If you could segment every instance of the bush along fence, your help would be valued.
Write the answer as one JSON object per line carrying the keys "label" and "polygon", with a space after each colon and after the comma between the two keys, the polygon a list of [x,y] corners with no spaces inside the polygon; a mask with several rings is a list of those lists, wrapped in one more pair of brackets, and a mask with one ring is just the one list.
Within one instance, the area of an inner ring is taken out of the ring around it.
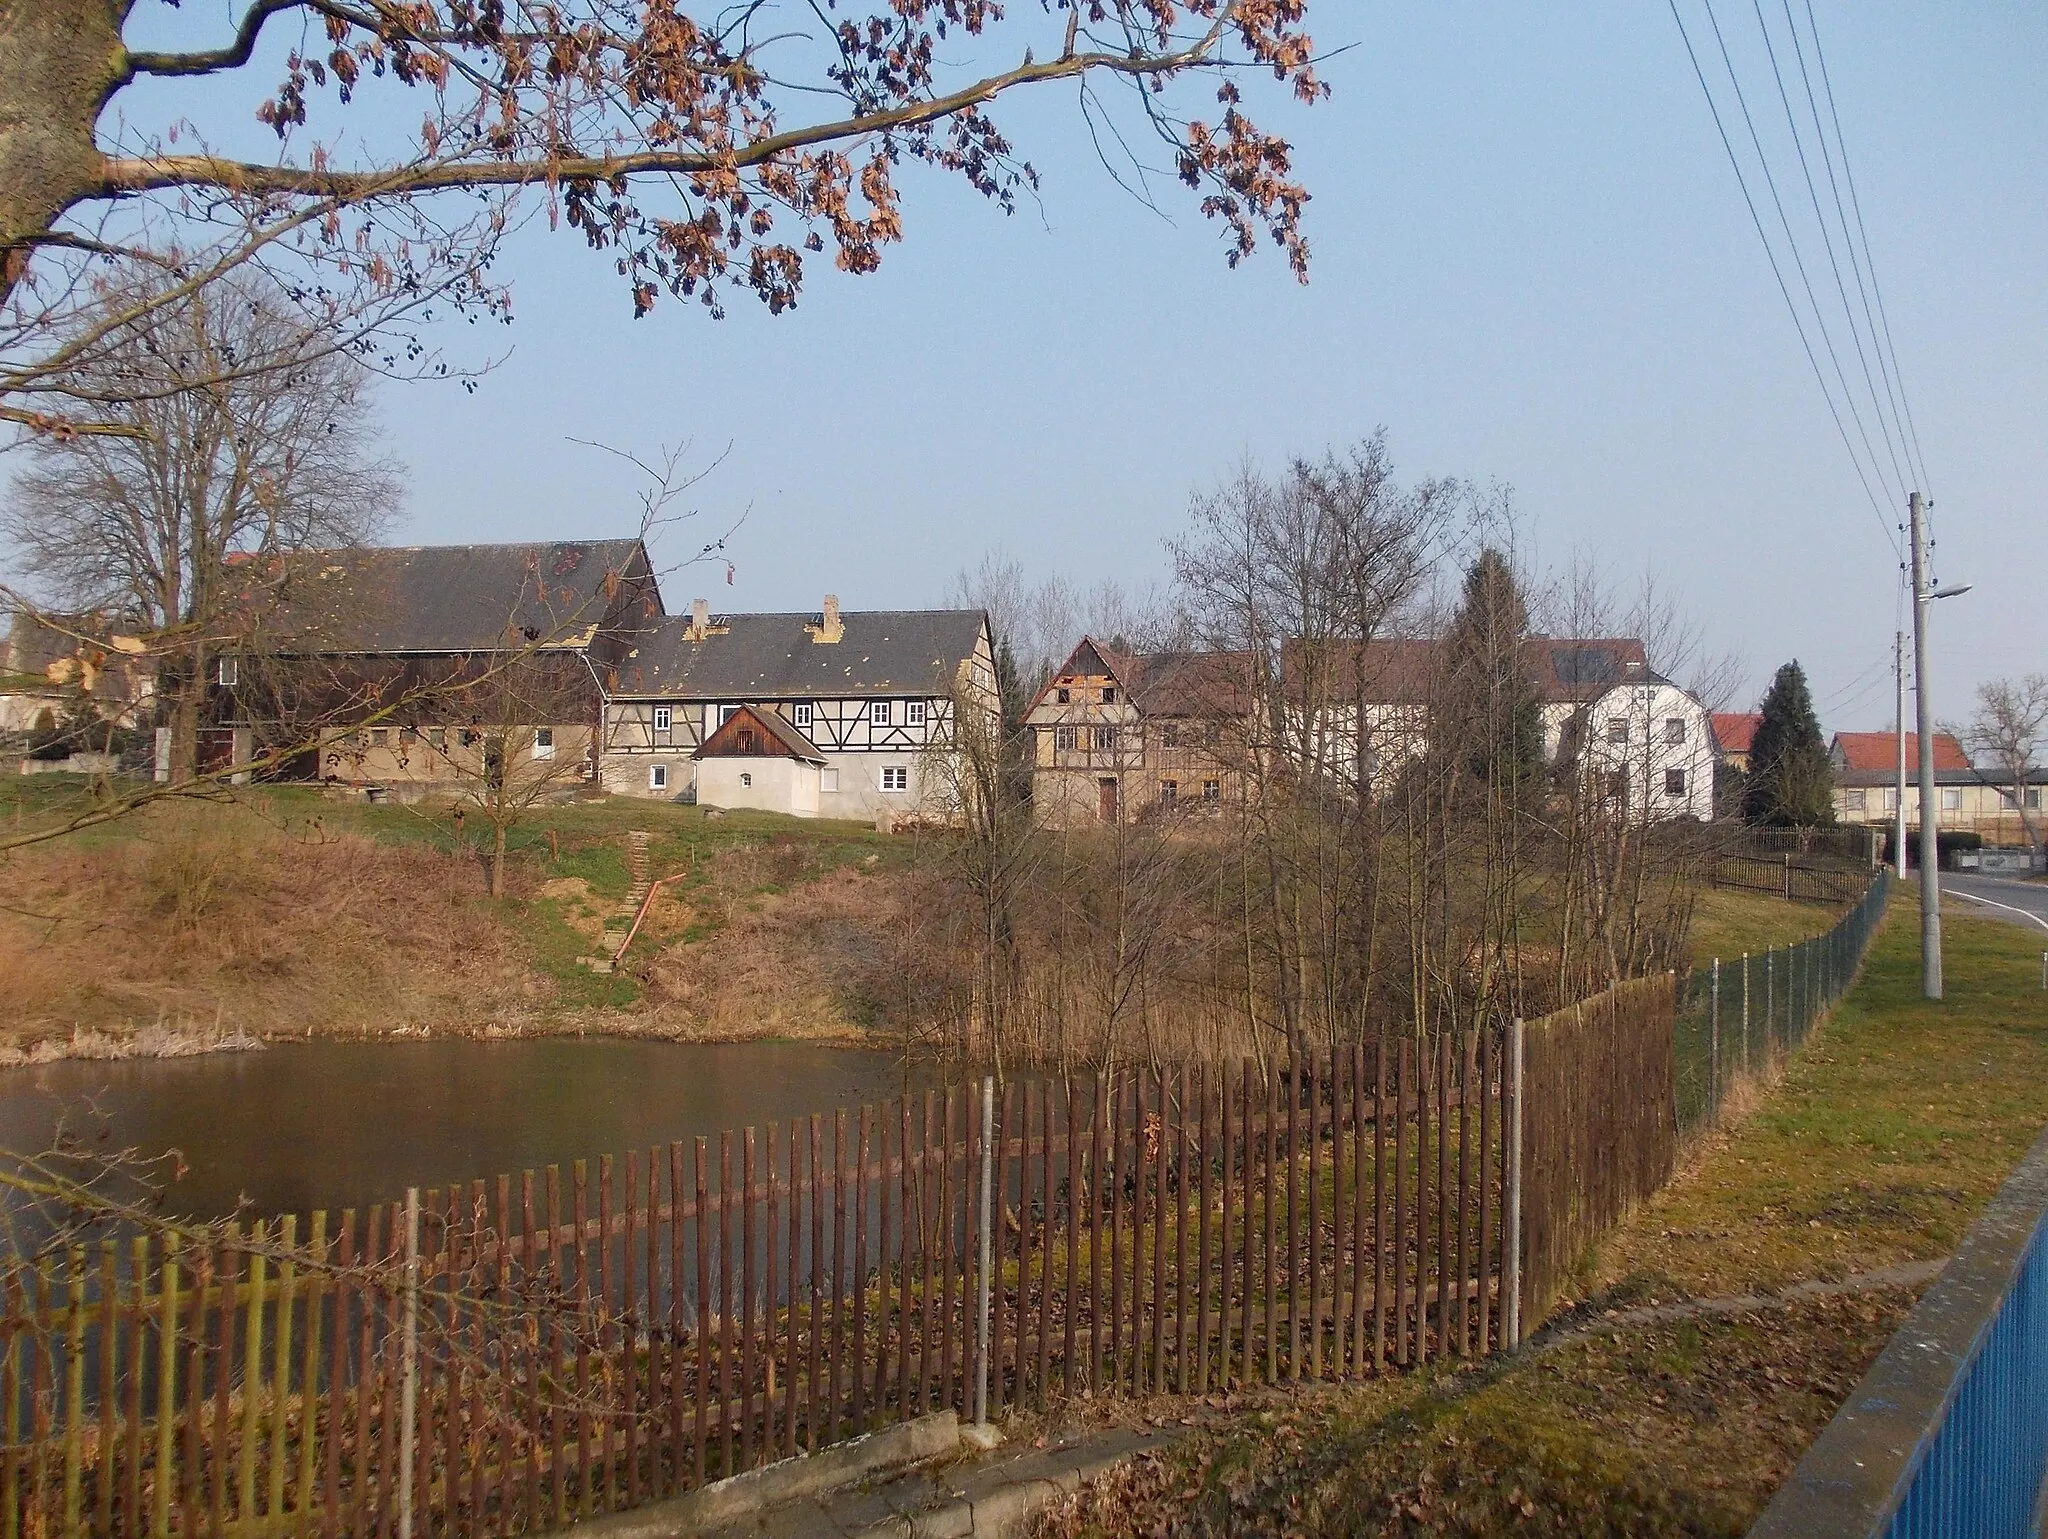
{"label": "bush along fence", "polygon": [[561,1168],[454,1184],[360,1212],[80,1243],[0,1278],[0,1539],[52,1534],[495,1539],[623,1511],[932,1410],[992,1415],[1085,1395],[1202,1394],[1249,1384],[1364,1377],[1515,1346],[1589,1244],[1670,1175],[1681,1133],[1717,1108],[1727,1077],[1787,1049],[1848,977],[1883,900],[1881,883],[1835,932],[1770,966],[1747,1060],[1728,1060],[1709,1004],[1704,1096],[1697,1088],[1699,988],[1666,975],[1627,982],[1539,1021],[1382,1040],[1260,1068],[1239,1062],[1068,1082],[986,1082]]}
{"label": "bush along fence", "polygon": [[1732,959],[1717,958],[1692,970],[1679,987],[1675,1049],[1676,1118],[1681,1135],[1717,1124],[1728,1093],[1739,1083],[1767,1075],[1804,1041],[1816,1022],[1851,983],[1885,910],[1891,886],[1889,870],[1882,868],[1866,881],[1847,914],[1826,933],[1811,940]]}

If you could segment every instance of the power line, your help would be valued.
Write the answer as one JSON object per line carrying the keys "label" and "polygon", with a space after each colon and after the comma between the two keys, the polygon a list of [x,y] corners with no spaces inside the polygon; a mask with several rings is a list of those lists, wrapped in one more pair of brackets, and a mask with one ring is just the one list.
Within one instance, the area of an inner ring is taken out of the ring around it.
{"label": "power line", "polygon": [[1926,466],[1895,346],[1869,241],[1856,183],[1847,153],[1838,110],[1811,0],[1805,0],[1810,32],[1813,37],[1816,57],[1850,196],[1850,205],[1855,214],[1858,237],[1863,246],[1864,265],[1868,270],[1886,351],[1890,354],[1891,376],[1896,379],[1907,432],[1919,470],[1923,489],[1931,498],[1933,487]]}
{"label": "power line", "polygon": [[1870,486],[1861,457],[1857,455],[1811,343],[1803,319],[1793,299],[1776,252],[1766,232],[1751,190],[1716,100],[1707,80],[1676,0],[1667,0],[1696,78],[1701,87],[1759,239],[1763,245],[1775,279],[1843,443],[1873,511],[1896,553],[1904,559],[1897,535]]}
{"label": "power line", "polygon": [[[1762,0],[1752,0],[1774,79],[1830,267],[1866,385],[1901,495],[1910,489],[1910,479],[1900,463],[1901,445],[1885,417],[1863,342],[1863,330],[1857,326],[1829,225],[1821,204],[1804,143],[1762,5]],[[1844,242],[1848,245],[1848,231],[1844,225]],[[1871,345],[1877,346],[1874,330]],[[1786,13],[1790,21],[1789,0]],[[1792,36],[1797,50],[1797,35]]]}
{"label": "power line", "polygon": [[[1875,282],[1875,269],[1871,266],[1868,283],[1865,276],[1866,260],[1859,257],[1856,240],[1851,231],[1835,166],[1838,150],[1847,175],[1846,147],[1831,150],[1808,67],[1806,53],[1789,0],[1782,1],[1809,108],[1819,142],[1837,216],[1858,288],[1858,295],[1891,412],[1901,442],[1908,445],[1907,459],[1911,465],[1911,444],[1901,406],[1902,378],[1895,389],[1893,364],[1887,358],[1878,322],[1872,310],[1871,287]],[[1820,58],[1820,43],[1816,28],[1813,39],[1816,59]],[[1812,3],[1808,0],[1809,25],[1813,23]],[[1841,128],[1836,118],[1837,141]]]}
{"label": "power line", "polygon": [[[1817,328],[1836,373],[1847,409],[1856,426],[1878,480],[1882,482],[1881,466],[1869,436],[1813,286],[1763,145],[1712,1],[1702,0],[1754,149],[1756,153],[1795,266],[1815,318]],[[1890,537],[1890,521],[1881,519]]]}

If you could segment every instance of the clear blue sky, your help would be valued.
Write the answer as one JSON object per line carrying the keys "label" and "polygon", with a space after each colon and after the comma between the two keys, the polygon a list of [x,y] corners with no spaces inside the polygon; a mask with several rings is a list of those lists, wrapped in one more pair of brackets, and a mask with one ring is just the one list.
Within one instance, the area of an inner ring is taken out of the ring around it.
{"label": "clear blue sky", "polygon": [[[1662,0],[1555,7],[1462,0],[1394,6],[1315,0],[1317,41],[1354,45],[1326,68],[1334,98],[1304,110],[1252,89],[1257,117],[1293,136],[1311,190],[1312,283],[1300,288],[1272,250],[1231,273],[1214,230],[1168,185],[1158,214],[1118,189],[1095,159],[1068,90],[1009,103],[1000,119],[1045,177],[1041,200],[1008,219],[953,182],[908,175],[908,240],[868,279],[816,269],[800,307],[777,319],[737,297],[723,323],[675,301],[634,322],[621,283],[572,235],[522,234],[507,264],[517,296],[510,357],[470,396],[448,385],[394,384],[384,395],[391,442],[413,471],[408,538],[421,541],[593,535],[632,527],[632,476],[571,438],[647,453],[684,439],[725,462],[695,493],[707,526],[752,508],[731,549],[736,583],[706,571],[677,579],[672,606],[703,590],[725,607],[908,606],[937,602],[954,572],[1001,545],[1038,573],[1154,579],[1189,496],[1246,454],[1273,463],[1385,426],[1404,475],[1451,474],[1511,485],[1539,560],[1587,550],[1623,578],[1650,567],[1748,668],[1750,698],[1785,657],[1806,662],[1829,729],[1888,725],[1896,563],[1826,412]],[[1958,717],[1979,678],[2048,668],[2042,621],[2048,472],[2048,9],[2018,0],[1817,0],[1839,107],[1938,506],[1941,578],[1978,587],[1939,608],[1938,708]],[[1720,0],[1730,34],[1757,27],[1743,0]]]}

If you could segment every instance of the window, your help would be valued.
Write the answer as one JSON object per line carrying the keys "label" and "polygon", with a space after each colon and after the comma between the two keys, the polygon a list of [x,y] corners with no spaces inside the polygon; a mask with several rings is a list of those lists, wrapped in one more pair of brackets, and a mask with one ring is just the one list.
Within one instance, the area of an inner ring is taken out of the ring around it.
{"label": "window", "polygon": [[1675,797],[1686,795],[1687,771],[1681,768],[1672,768],[1665,771],[1664,782],[1665,795]]}
{"label": "window", "polygon": [[664,764],[655,764],[649,767],[649,789],[658,792],[666,790],[668,785],[668,766]]}
{"label": "window", "polygon": [[1178,787],[1177,780],[1161,780],[1159,787],[1159,801],[1164,808],[1170,811],[1177,805]]}
{"label": "window", "polygon": [[897,793],[908,792],[908,771],[907,766],[883,766],[881,770],[881,790],[886,793]]}
{"label": "window", "polygon": [[1684,717],[1671,717],[1664,721],[1664,739],[1667,744],[1676,745],[1685,743],[1687,739],[1687,725]]}
{"label": "window", "polygon": [[1867,801],[1867,791],[1862,788],[1853,788],[1845,791],[1845,811],[1859,813],[1866,811]]}
{"label": "window", "polygon": [[1940,810],[1945,811],[1960,811],[1962,803],[1961,787],[1949,787],[1940,789]]}
{"label": "window", "polygon": [[926,723],[926,702],[921,700],[912,700],[905,703],[905,725],[912,727],[923,727]]}
{"label": "window", "polygon": [[553,759],[555,752],[555,740],[554,729],[549,727],[535,728],[532,751],[532,757],[538,760]]}
{"label": "window", "polygon": [[1220,802],[1221,788],[1220,779],[1211,778],[1202,780],[1202,801],[1209,803]]}
{"label": "window", "polygon": [[751,787],[752,783],[752,778],[751,773],[746,772],[742,772],[739,777],[739,782],[742,787]]}
{"label": "window", "polygon": [[673,731],[673,707],[664,705],[653,707],[653,731],[657,734],[666,735]]}
{"label": "window", "polygon": [[791,722],[800,729],[808,730],[812,727],[814,716],[813,701],[798,701],[791,704]]}
{"label": "window", "polygon": [[726,704],[717,707],[717,724],[722,727],[739,709],[738,705]]}
{"label": "window", "polygon": [[1070,703],[1070,690],[1066,687],[1057,687],[1055,693],[1056,702],[1062,704]]}
{"label": "window", "polygon": [[217,683],[224,687],[234,687],[238,682],[238,657],[222,657],[217,660]]}
{"label": "window", "polygon": [[1167,748],[1178,748],[1181,743],[1181,729],[1178,722],[1167,722],[1162,724],[1161,731],[1161,746]]}
{"label": "window", "polygon": [[878,700],[871,703],[870,710],[870,721],[873,726],[889,726],[892,722],[892,703],[887,700]]}
{"label": "window", "polygon": [[390,738],[390,729],[383,727],[370,728],[368,735],[369,746],[377,748],[388,747]]}
{"label": "window", "polygon": [[1093,747],[1098,751],[1114,751],[1117,746],[1117,727],[1110,725],[1101,725],[1093,728]]}
{"label": "window", "polygon": [[2038,786],[2025,787],[2023,805],[2029,809],[2040,809],[2043,804],[2042,788]]}
{"label": "window", "polygon": [[1898,807],[1899,792],[1896,787],[1887,787],[1883,792],[1883,809],[1888,812],[1895,812]]}
{"label": "window", "polygon": [[1069,724],[1053,728],[1055,752],[1073,752],[1077,747],[1077,729]]}
{"label": "window", "polygon": [[1100,693],[1101,703],[1106,704],[1114,704],[1116,699],[1116,689],[1112,687],[1103,687]]}
{"label": "window", "polygon": [[820,788],[822,792],[837,793],[840,788],[839,778],[840,772],[836,767],[825,767],[820,770]]}
{"label": "window", "polygon": [[751,754],[755,746],[755,735],[751,729],[741,728],[737,734],[737,743],[738,751],[742,754]]}
{"label": "window", "polygon": [[1625,717],[1610,717],[1607,722],[1607,740],[1611,743],[1627,743],[1630,731]]}
{"label": "window", "polygon": [[446,750],[448,737],[448,729],[444,726],[432,726],[426,729],[426,736],[430,746],[438,750]]}

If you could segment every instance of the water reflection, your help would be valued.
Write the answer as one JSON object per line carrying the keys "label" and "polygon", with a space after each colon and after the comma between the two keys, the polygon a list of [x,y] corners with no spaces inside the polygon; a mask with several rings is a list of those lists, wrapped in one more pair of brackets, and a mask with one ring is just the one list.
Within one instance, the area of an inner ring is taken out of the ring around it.
{"label": "water reflection", "polygon": [[698,1044],[553,1038],[502,1042],[310,1043],[185,1059],[55,1063],[0,1072],[0,1149],[46,1148],[61,1113],[77,1118],[88,1097],[111,1126],[113,1144],[153,1153],[176,1147],[190,1168],[170,1196],[171,1210],[205,1219],[228,1214],[245,1194],[259,1214],[335,1209],[397,1198],[408,1185],[432,1186],[636,1148],[898,1096],[911,1079],[894,1056],[793,1043]]}

